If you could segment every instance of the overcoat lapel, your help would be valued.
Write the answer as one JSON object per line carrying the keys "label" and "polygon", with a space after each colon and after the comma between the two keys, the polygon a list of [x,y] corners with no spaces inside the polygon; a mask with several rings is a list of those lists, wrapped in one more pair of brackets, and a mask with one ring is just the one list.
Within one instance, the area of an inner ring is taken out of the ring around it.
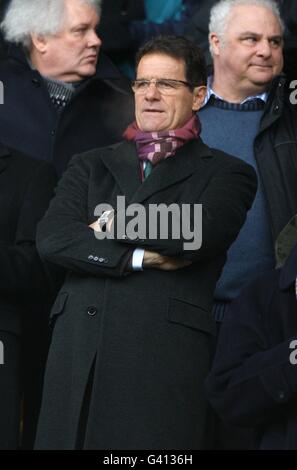
{"label": "overcoat lapel", "polygon": [[292,251],[286,261],[281,271],[279,283],[280,289],[285,290],[289,288],[292,284],[296,282],[297,272],[297,245]]}
{"label": "overcoat lapel", "polygon": [[102,161],[112,174],[121,190],[126,197],[128,203],[131,201],[133,196],[141,184],[141,174],[138,156],[137,155],[135,146],[133,142],[125,142],[115,147],[111,158],[110,154],[102,155]]}
{"label": "overcoat lapel", "polygon": [[212,158],[212,154],[209,148],[203,144],[202,140],[198,139],[189,142],[178,150],[175,156],[167,158],[155,167],[149,177],[142,183],[139,161],[136,151],[135,143],[131,142],[125,142],[116,148],[112,158],[108,155],[101,157],[104,163],[112,174],[126,197],[128,203],[140,203],[144,201],[154,194],[186,178],[200,167],[202,159],[207,158]]}
{"label": "overcoat lapel", "polygon": [[202,158],[206,158],[213,157],[208,147],[205,146],[200,139],[190,141],[178,150],[175,155],[164,160],[155,167],[150,175],[143,183],[134,195],[132,202],[139,203],[144,201],[154,194],[174,184],[187,178],[197,170],[201,164]]}

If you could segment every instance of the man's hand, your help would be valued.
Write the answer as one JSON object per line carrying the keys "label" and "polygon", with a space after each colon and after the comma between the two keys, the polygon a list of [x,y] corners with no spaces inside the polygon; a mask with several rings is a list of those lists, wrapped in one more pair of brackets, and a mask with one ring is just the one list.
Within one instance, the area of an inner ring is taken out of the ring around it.
{"label": "man's hand", "polygon": [[[180,258],[177,258],[160,255],[159,253],[151,251],[145,250],[144,254],[143,263],[143,268],[151,268],[158,269],[166,271],[172,271],[183,268],[192,264],[192,262],[188,260],[184,260]],[[95,231],[102,231],[99,224],[97,219],[96,221],[88,226]],[[113,221],[114,216],[112,215],[107,222],[106,226],[107,230],[109,230]]]}
{"label": "man's hand", "polygon": [[98,221],[98,218],[96,221],[89,225],[89,227],[93,229],[95,231],[101,231]]}
{"label": "man's hand", "polygon": [[[103,231],[107,231],[110,232],[114,218],[114,211],[112,210],[104,212],[106,213],[103,214],[106,215],[105,220],[107,220],[107,221],[103,228]],[[100,227],[99,220],[100,218],[96,220],[96,221],[89,225],[89,227],[98,232],[102,232],[101,225]],[[101,218],[103,215],[102,213],[102,215]]]}
{"label": "man's hand", "polygon": [[191,265],[192,263],[191,261],[180,259],[182,258],[177,258],[165,256],[160,255],[159,253],[145,250],[143,261],[143,268],[153,268],[168,271],[172,271]]}

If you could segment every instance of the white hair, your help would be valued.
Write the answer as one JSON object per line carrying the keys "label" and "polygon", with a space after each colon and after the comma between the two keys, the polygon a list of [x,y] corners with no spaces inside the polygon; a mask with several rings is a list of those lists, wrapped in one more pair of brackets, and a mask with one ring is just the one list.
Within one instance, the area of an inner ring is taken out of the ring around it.
{"label": "white hair", "polygon": [[[8,6],[4,20],[1,24],[5,39],[9,42],[20,44],[25,48],[29,49],[31,45],[31,33],[51,36],[57,34],[62,28],[65,18],[65,0],[12,0]],[[79,0],[82,2],[90,5],[94,7],[96,11],[100,14],[101,6],[101,0]]]}
{"label": "white hair", "polygon": [[213,55],[212,45],[210,41],[210,37],[211,33],[216,33],[219,38],[224,42],[224,38],[225,32],[227,28],[230,15],[231,11],[235,6],[242,5],[252,5],[261,6],[270,9],[275,16],[279,23],[281,30],[282,34],[284,33],[285,27],[284,23],[281,17],[279,8],[275,0],[221,0],[211,8],[210,14],[209,29],[209,44],[211,55]]}

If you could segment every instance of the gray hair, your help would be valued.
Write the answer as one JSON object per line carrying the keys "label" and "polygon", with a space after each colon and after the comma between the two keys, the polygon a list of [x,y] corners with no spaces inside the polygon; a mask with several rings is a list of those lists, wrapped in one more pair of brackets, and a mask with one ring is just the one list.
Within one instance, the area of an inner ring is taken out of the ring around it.
{"label": "gray hair", "polygon": [[[64,0],[12,0],[9,5],[3,22],[1,24],[5,39],[9,42],[20,44],[25,48],[29,49],[31,45],[31,33],[51,36],[57,34],[63,26],[66,12]],[[99,15],[101,8],[101,0],[79,0],[82,2],[93,6]]]}
{"label": "gray hair", "polygon": [[284,23],[281,17],[280,11],[277,3],[273,0],[221,0],[213,6],[210,12],[209,31],[209,36],[210,52],[212,56],[213,54],[212,45],[210,41],[210,33],[216,33],[223,42],[225,32],[227,28],[230,15],[231,11],[235,6],[242,5],[255,5],[264,7],[270,9],[275,16],[279,23],[281,30],[282,34],[284,33],[285,27]]}

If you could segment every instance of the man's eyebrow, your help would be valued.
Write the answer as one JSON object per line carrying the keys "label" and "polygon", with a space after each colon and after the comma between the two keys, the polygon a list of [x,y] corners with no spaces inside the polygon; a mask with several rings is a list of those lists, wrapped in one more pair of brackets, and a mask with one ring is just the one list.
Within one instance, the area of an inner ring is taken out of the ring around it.
{"label": "man's eyebrow", "polygon": [[[240,33],[239,37],[250,36],[257,37],[255,38],[259,38],[263,35],[258,33],[250,31],[245,31]],[[281,41],[282,39],[283,41],[283,36],[281,35],[273,35],[268,37],[269,40],[273,40],[277,39]]]}
{"label": "man's eyebrow", "polygon": [[[71,27],[71,30],[74,30],[80,28],[88,28],[93,25],[92,24],[91,22],[87,23],[85,22],[80,23],[76,24]],[[95,28],[97,28],[99,24],[99,20],[97,24],[96,22]]]}
{"label": "man's eyebrow", "polygon": [[282,41],[283,40],[283,36],[281,35],[273,35],[275,36],[271,36],[270,35],[269,40],[278,40]]}
{"label": "man's eyebrow", "polygon": [[261,35],[261,34],[250,31],[243,31],[245,32],[241,32],[239,35],[240,37],[247,36],[247,35],[250,36],[260,37]]}
{"label": "man's eyebrow", "polygon": [[74,25],[73,24],[72,29],[75,29],[81,27],[87,27],[90,25],[87,23],[79,23]]}

